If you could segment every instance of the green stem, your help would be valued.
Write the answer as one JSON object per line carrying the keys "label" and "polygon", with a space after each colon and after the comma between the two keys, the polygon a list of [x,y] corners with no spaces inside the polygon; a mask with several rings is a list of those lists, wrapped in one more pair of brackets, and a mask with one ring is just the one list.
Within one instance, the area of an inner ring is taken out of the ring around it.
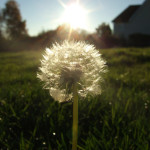
{"label": "green stem", "polygon": [[78,131],[78,95],[77,88],[77,84],[74,84],[73,89],[73,137],[72,146],[72,150],[77,150],[77,145]]}

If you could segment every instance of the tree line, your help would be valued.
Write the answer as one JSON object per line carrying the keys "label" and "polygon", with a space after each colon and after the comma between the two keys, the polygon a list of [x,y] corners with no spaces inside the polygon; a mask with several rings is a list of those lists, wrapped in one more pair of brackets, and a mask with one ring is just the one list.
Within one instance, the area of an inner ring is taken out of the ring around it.
{"label": "tree line", "polygon": [[121,41],[112,35],[112,31],[109,25],[105,23],[103,23],[97,27],[94,33],[88,33],[87,31],[80,29],[75,29],[77,30],[71,29],[71,28],[68,24],[64,24],[60,25],[54,30],[43,31],[36,36],[29,36],[26,26],[26,21],[22,19],[18,4],[15,0],[8,0],[6,3],[4,8],[0,10],[0,51],[5,51],[12,50],[10,51],[25,50],[37,50],[42,49],[48,46],[48,47],[54,42],[60,42],[66,39],[80,41],[78,40],[83,41],[82,40],[95,45],[98,48],[108,48],[120,45]]}

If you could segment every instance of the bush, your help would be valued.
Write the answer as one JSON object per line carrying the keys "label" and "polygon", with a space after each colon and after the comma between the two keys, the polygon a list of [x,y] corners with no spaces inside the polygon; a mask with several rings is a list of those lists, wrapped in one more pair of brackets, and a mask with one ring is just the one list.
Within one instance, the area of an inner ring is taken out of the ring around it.
{"label": "bush", "polygon": [[150,35],[143,34],[137,33],[135,34],[133,34],[129,36],[129,46],[134,46],[139,47],[137,46],[143,47],[150,46]]}

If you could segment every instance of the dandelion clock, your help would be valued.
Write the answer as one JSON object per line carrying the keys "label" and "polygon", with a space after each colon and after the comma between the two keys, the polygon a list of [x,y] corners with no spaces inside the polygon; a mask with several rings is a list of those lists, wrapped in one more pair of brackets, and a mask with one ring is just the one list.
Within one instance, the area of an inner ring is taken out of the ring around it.
{"label": "dandelion clock", "polygon": [[101,88],[102,74],[106,72],[106,67],[105,62],[102,58],[98,51],[97,51],[93,45],[89,45],[84,42],[65,41],[61,44],[57,44],[59,43],[54,44],[50,49],[48,47],[46,50],[42,60],[41,61],[41,65],[39,69],[40,70],[36,76],[44,82],[44,88],[49,90],[50,95],[57,101],[62,102],[70,100],[74,101],[73,102],[73,133],[72,150],[76,150],[77,148],[77,144],[78,122],[78,97],[85,97],[88,95],[96,95],[101,93]]}

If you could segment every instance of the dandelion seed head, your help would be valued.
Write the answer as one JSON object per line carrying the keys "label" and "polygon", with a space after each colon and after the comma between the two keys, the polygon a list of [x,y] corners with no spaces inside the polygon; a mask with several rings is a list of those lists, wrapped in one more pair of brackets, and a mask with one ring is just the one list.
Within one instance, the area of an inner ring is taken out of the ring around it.
{"label": "dandelion seed head", "polygon": [[99,51],[95,49],[96,48],[92,45],[87,44],[84,42],[65,41],[61,44],[57,44],[59,43],[53,44],[53,45],[50,49],[46,47],[45,55],[43,55],[43,59],[41,61],[41,66],[39,67],[39,71],[37,75],[38,78],[41,79],[44,83],[44,87],[45,89],[49,89],[50,94],[54,99],[59,101],[60,102],[67,101],[71,99],[73,94],[72,91],[72,87],[76,82],[78,85],[78,92],[79,96],[86,97],[88,94],[93,95],[100,94],[101,92],[101,88],[102,74],[106,72],[106,64],[99,53]]}

